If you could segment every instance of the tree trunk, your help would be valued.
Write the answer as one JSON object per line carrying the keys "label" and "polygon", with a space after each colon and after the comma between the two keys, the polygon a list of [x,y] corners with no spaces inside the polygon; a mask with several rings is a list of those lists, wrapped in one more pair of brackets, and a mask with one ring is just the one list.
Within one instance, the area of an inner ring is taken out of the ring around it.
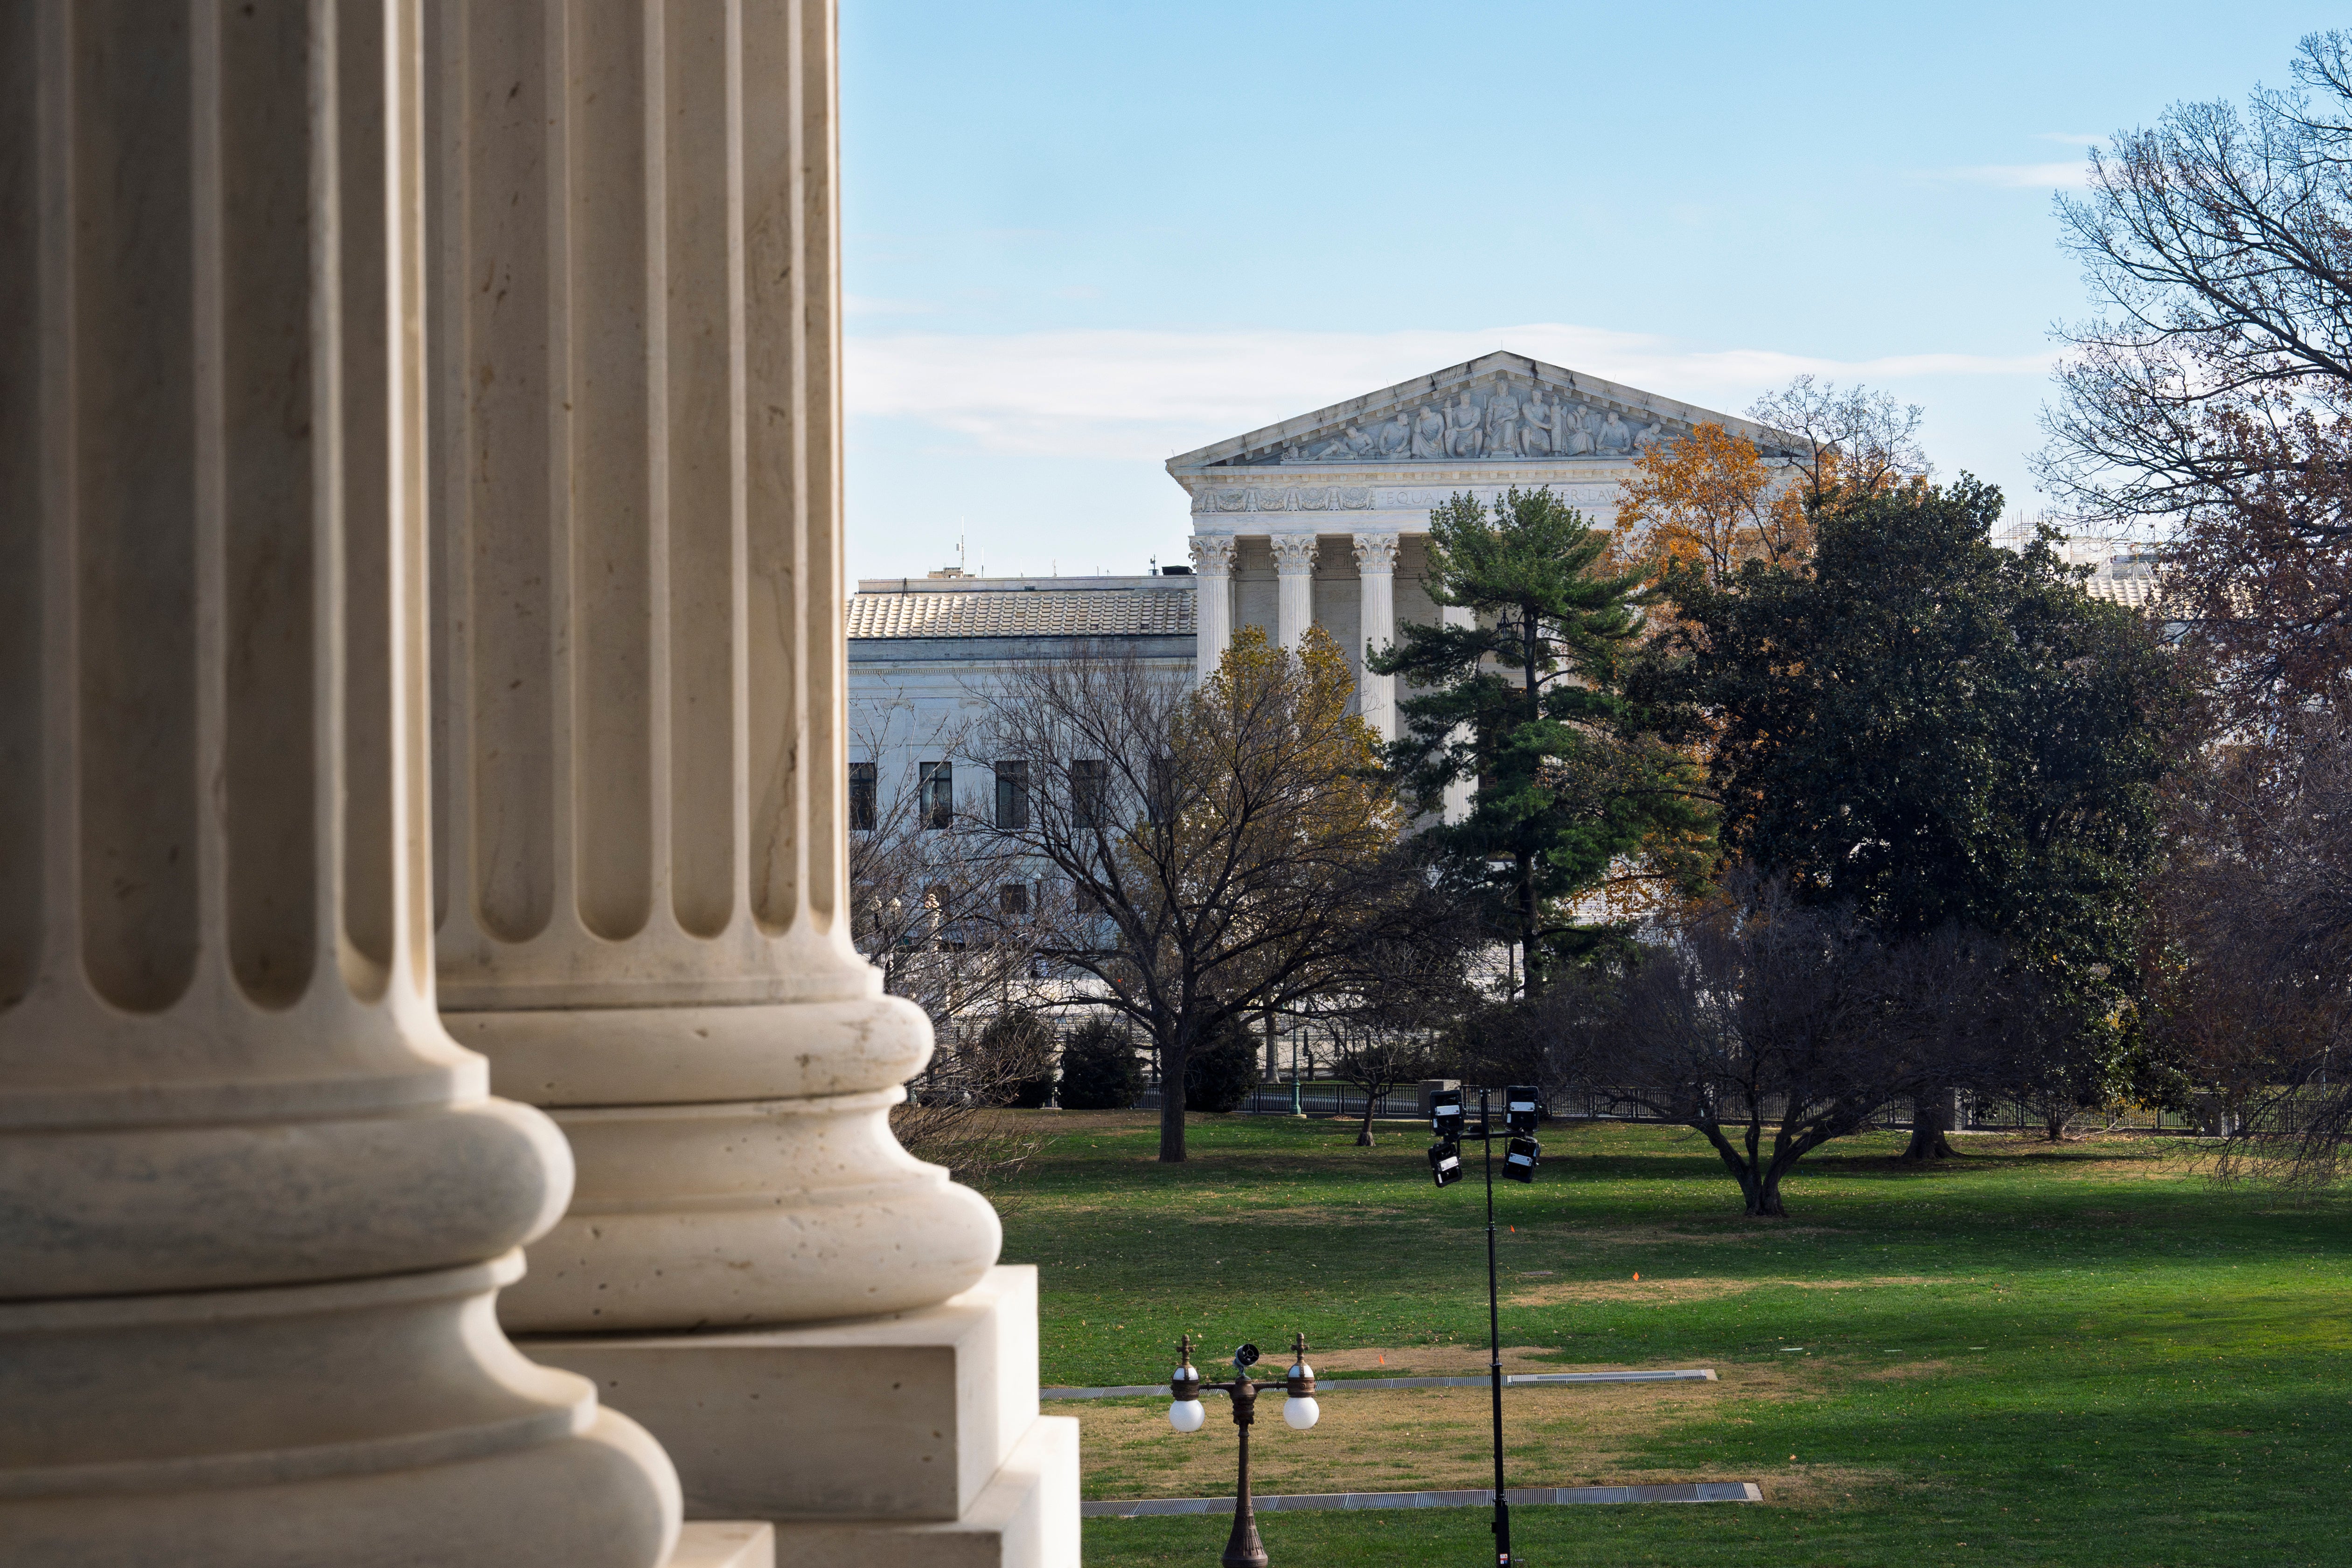
{"label": "tree trunk", "polygon": [[1901,1158],[1906,1162],[1923,1162],[1955,1157],[1955,1152],[1948,1140],[1947,1091],[1913,1096],[1914,1117],[1910,1142]]}
{"label": "tree trunk", "polygon": [[1160,1052],[1161,1061],[1159,1159],[1160,1163],[1181,1163],[1187,1160],[1185,1143],[1185,1096],[1184,1073],[1190,1050],[1167,1045]]}
{"label": "tree trunk", "polygon": [[1368,1090],[1368,1096],[1363,1117],[1356,1140],[1356,1145],[1360,1147],[1371,1147],[1376,1145],[1371,1125],[1378,1097],[1376,1092]]}
{"label": "tree trunk", "polygon": [[1752,1218],[1786,1218],[1786,1213],[1780,1189],[1780,1172],[1769,1169],[1748,1187],[1747,1215]]}
{"label": "tree trunk", "polygon": [[1522,852],[1516,856],[1518,883],[1517,894],[1519,934],[1522,961],[1522,996],[1530,998],[1538,994],[1534,946],[1538,933],[1537,906],[1533,857]]}

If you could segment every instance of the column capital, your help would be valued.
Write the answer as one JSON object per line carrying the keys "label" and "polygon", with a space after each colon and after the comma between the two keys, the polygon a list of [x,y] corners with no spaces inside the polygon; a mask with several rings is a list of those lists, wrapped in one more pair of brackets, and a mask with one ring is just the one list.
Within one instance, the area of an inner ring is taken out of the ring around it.
{"label": "column capital", "polygon": [[1230,575],[1236,541],[1232,534],[1197,534],[1188,540],[1188,549],[1198,575]]}
{"label": "column capital", "polygon": [[1278,574],[1285,576],[1304,575],[1311,573],[1317,559],[1319,541],[1314,534],[1286,533],[1269,536],[1269,542]]}
{"label": "column capital", "polygon": [[1393,572],[1400,542],[1400,535],[1392,531],[1355,533],[1352,538],[1352,546],[1360,574],[1388,574]]}

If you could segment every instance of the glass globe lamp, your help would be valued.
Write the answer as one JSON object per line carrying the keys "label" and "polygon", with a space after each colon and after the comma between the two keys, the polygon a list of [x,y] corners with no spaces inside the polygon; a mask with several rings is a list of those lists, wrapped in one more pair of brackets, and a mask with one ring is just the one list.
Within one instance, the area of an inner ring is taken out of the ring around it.
{"label": "glass globe lamp", "polygon": [[1319,1407],[1314,1396],[1315,1380],[1313,1370],[1305,1361],[1306,1348],[1304,1337],[1301,1333],[1297,1340],[1295,1362],[1288,1370],[1286,1381],[1286,1398],[1283,1412],[1285,1422],[1293,1428],[1301,1431],[1312,1428],[1319,1418]]}

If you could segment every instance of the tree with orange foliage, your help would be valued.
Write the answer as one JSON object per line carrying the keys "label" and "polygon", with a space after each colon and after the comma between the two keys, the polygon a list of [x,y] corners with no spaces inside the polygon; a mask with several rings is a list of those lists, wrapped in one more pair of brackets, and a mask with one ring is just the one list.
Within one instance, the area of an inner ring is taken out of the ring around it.
{"label": "tree with orange foliage", "polygon": [[1787,439],[1786,452],[1769,458],[1751,438],[1712,423],[1699,424],[1688,436],[1647,449],[1635,456],[1636,474],[1621,486],[1615,549],[1621,559],[1645,567],[1658,576],[1696,569],[1711,586],[1727,585],[1745,560],[1773,568],[1800,566],[1812,550],[1812,516],[1833,497],[1877,495],[1932,472],[1916,438],[1923,410],[1859,386],[1843,389],[1804,374],[1752,404],[1750,417]]}
{"label": "tree with orange foliage", "polygon": [[1616,521],[1618,554],[1661,575],[1676,569],[1696,569],[1712,583],[1727,582],[1744,560],[1756,559],[1775,566],[1793,563],[1809,552],[1812,535],[1800,488],[1786,471],[1769,465],[1753,440],[1710,423],[1698,425],[1688,436],[1645,449],[1635,457],[1636,475],[1622,484]]}

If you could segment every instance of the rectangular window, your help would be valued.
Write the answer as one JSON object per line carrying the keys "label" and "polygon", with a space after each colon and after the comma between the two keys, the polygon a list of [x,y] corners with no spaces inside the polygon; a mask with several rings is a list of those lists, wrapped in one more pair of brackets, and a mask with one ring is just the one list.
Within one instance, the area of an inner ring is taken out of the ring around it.
{"label": "rectangular window", "polygon": [[1107,761],[1080,759],[1071,763],[1071,809],[1075,825],[1083,830],[1108,829],[1109,772]]}
{"label": "rectangular window", "polygon": [[1030,912],[1030,889],[1025,883],[1009,883],[1001,885],[998,890],[999,914],[1008,917],[1025,917]]}
{"label": "rectangular window", "polygon": [[872,831],[876,830],[877,820],[877,783],[876,764],[869,762],[850,762],[849,767],[849,825],[853,831]]}
{"label": "rectangular window", "polygon": [[1028,829],[1030,822],[1029,773],[1026,761],[1000,761],[995,764],[995,827],[1001,831],[1017,831]]}
{"label": "rectangular window", "polygon": [[947,829],[952,826],[953,810],[952,763],[943,760],[919,763],[919,807],[923,827],[929,829]]}
{"label": "rectangular window", "polygon": [[1167,825],[1173,821],[1176,809],[1176,784],[1175,763],[1173,757],[1160,757],[1151,759],[1149,766],[1149,799],[1146,803],[1150,821],[1158,825]]}

